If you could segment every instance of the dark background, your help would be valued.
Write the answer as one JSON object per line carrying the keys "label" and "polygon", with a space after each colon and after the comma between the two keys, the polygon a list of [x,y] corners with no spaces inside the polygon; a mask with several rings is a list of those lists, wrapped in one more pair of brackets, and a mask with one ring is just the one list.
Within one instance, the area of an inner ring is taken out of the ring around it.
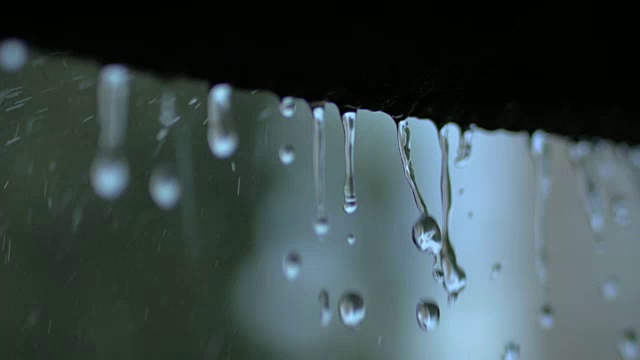
{"label": "dark background", "polygon": [[159,18],[99,19],[83,24],[62,21],[52,26],[5,26],[0,35],[20,37],[41,48],[66,51],[105,63],[120,62],[166,76],[185,76],[206,79],[212,83],[229,82],[238,87],[250,89],[269,89],[282,96],[298,96],[310,101],[327,100],[337,103],[342,109],[359,108],[385,111],[398,120],[408,116],[428,117],[440,124],[453,120],[463,125],[475,123],[487,129],[532,130],[540,128],[575,138],[600,137],[635,143],[640,141],[635,125],[638,113],[636,104],[638,76],[634,20],[622,9],[601,9],[588,5],[565,5],[515,11],[509,13],[485,11],[473,18],[445,20],[424,10],[422,21],[396,21],[334,14],[323,19],[284,21],[268,18],[257,21],[247,19],[233,23],[223,15],[199,19],[177,17],[170,21]]}

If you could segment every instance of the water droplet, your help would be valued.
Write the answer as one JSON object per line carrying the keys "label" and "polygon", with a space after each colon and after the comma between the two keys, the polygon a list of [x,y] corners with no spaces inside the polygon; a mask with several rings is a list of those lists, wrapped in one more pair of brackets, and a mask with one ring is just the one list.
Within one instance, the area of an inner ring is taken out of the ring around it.
{"label": "water droplet", "polygon": [[296,110],[296,106],[295,99],[292,97],[284,97],[281,102],[279,106],[280,111],[282,115],[286,118],[292,118],[294,115]]}
{"label": "water droplet", "polygon": [[611,277],[603,282],[600,286],[600,290],[602,297],[606,300],[610,301],[616,299],[618,295],[619,291],[619,282],[616,277]]}
{"label": "water droplet", "polygon": [[230,85],[226,84],[220,84],[215,86],[210,90],[208,100],[208,123],[207,136],[209,147],[215,157],[223,159],[232,156],[235,152],[238,146],[239,140],[234,128],[231,105],[232,89]]}
{"label": "water droplet", "polygon": [[176,98],[174,94],[169,92],[166,92],[162,94],[160,101],[160,107],[159,122],[165,127],[169,127],[176,123],[180,118],[177,113],[176,106]]}
{"label": "water droplet", "polygon": [[354,245],[356,241],[356,238],[354,234],[350,233],[351,234],[348,234],[346,239],[348,244],[350,245]]}
{"label": "water droplet", "polygon": [[634,360],[640,358],[640,349],[638,345],[637,337],[635,331],[630,329],[626,329],[623,333],[621,337],[618,341],[618,350],[621,357],[625,360]]}
{"label": "water droplet", "polygon": [[611,210],[613,214],[614,221],[621,226],[628,226],[631,222],[631,216],[630,205],[628,201],[622,197],[614,197],[611,201]]}
{"label": "water droplet", "polygon": [[435,220],[431,216],[423,215],[415,224],[412,231],[413,242],[420,251],[432,254],[439,254],[442,246],[440,229]]}
{"label": "water droplet", "polygon": [[282,164],[286,165],[290,165],[295,159],[295,150],[293,146],[291,145],[282,145],[279,151],[279,157]]}
{"label": "water droplet", "polygon": [[426,332],[435,330],[439,323],[440,315],[440,311],[438,306],[433,300],[429,299],[421,299],[418,303],[416,308],[416,312],[418,324],[421,329]]}
{"label": "water droplet", "polygon": [[293,281],[297,279],[299,275],[301,266],[301,256],[296,252],[294,251],[287,254],[283,259],[283,269],[285,276],[288,281]]}
{"label": "water droplet", "polygon": [[175,207],[181,196],[181,185],[178,179],[169,168],[162,166],[155,169],[150,176],[149,189],[152,198],[158,207],[164,210],[169,210]]}
{"label": "water droplet", "polygon": [[27,60],[28,56],[28,48],[25,42],[17,39],[10,38],[0,41],[0,68],[7,73],[13,73],[18,71],[23,67]]}
{"label": "water droplet", "polygon": [[502,268],[502,266],[500,262],[497,262],[493,264],[491,270],[491,276],[490,274],[491,279],[495,279],[496,278],[500,275]]}
{"label": "water droplet", "polygon": [[313,223],[313,228],[314,232],[317,236],[321,237],[325,235],[329,232],[330,228],[330,225],[328,219],[324,217],[320,217],[322,218],[317,218]]}
{"label": "water droplet", "polygon": [[463,132],[460,137],[457,151],[457,155],[454,161],[455,166],[458,168],[462,168],[467,166],[470,161],[471,157],[472,141],[474,133],[474,127],[472,124],[471,128]]}
{"label": "water droplet", "polygon": [[520,345],[517,344],[513,342],[509,342],[505,347],[505,348],[502,359],[505,360],[519,360],[520,358]]}
{"label": "water droplet", "polygon": [[167,128],[163,128],[161,129],[160,129],[156,137],[157,142],[158,141],[162,141],[161,140],[165,139],[168,134],[168,130]]}
{"label": "water droplet", "polygon": [[332,313],[330,308],[329,297],[329,293],[324,289],[319,293],[318,299],[320,306],[320,322],[322,327],[326,327],[330,324],[332,317]]}
{"label": "water droplet", "polygon": [[346,327],[353,328],[357,328],[361,324],[365,317],[366,309],[363,299],[358,293],[352,292],[346,292],[339,301],[339,315],[342,322]]}
{"label": "water droplet", "polygon": [[350,214],[356,211],[357,207],[357,202],[354,181],[354,151],[356,128],[356,112],[347,112],[342,115],[342,119],[345,141],[344,149],[345,155],[346,173],[344,189],[344,203],[343,208],[346,213]]}
{"label": "water droplet", "polygon": [[544,329],[550,329],[553,327],[554,323],[554,316],[552,307],[548,304],[544,304],[541,308],[539,315],[538,320],[539,325]]}
{"label": "water droplet", "polygon": [[93,160],[90,171],[90,178],[92,186],[97,195],[104,199],[111,200],[120,196],[128,186],[129,180],[129,166],[127,162],[124,158],[118,158],[110,156],[99,155]]}
{"label": "water droplet", "polygon": [[99,144],[103,149],[112,150],[116,149],[124,143],[126,133],[128,118],[129,86],[129,74],[128,70],[125,66],[116,64],[103,66],[100,71],[97,90],[97,98],[98,118],[100,126]]}
{"label": "water droplet", "polygon": [[463,195],[464,193],[464,188],[460,187],[458,191],[459,195]]}

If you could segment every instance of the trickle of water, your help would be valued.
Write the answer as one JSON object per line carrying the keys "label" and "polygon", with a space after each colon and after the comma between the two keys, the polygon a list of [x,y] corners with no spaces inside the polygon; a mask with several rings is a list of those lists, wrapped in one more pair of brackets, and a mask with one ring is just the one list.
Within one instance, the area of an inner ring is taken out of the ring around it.
{"label": "trickle of water", "polygon": [[449,239],[448,226],[451,204],[451,190],[449,174],[448,145],[448,129],[449,125],[445,125],[441,130],[439,136],[441,151],[441,190],[443,218],[441,231],[442,241],[442,247],[440,253],[440,266],[444,275],[443,284],[448,296],[448,303],[450,306],[454,304],[459,294],[466,286],[467,281],[465,272],[457,263],[455,252]]}
{"label": "trickle of water", "polygon": [[551,192],[552,181],[551,168],[551,151],[548,142],[548,137],[543,131],[536,131],[531,135],[530,154],[534,161],[536,178],[535,199],[534,235],[536,252],[535,261],[538,280],[542,284],[546,283],[547,277],[548,261],[549,257],[547,244],[546,209],[549,196]]}
{"label": "trickle of water", "polygon": [[152,198],[158,207],[164,210],[168,210],[173,209],[178,202],[181,196],[181,185],[178,179],[172,171],[165,167],[159,167],[154,169],[150,177],[149,190]]}
{"label": "trickle of water", "polygon": [[322,327],[327,327],[330,323],[332,318],[332,314],[330,306],[329,297],[327,290],[323,289],[319,294],[318,299],[320,307],[320,322]]}
{"label": "trickle of water", "polygon": [[640,349],[638,343],[637,336],[634,330],[628,329],[623,332],[621,337],[618,341],[618,350],[621,357],[625,360],[631,360],[640,359]]}
{"label": "trickle of water", "polygon": [[327,218],[323,217],[318,217],[320,218],[315,219],[313,223],[313,228],[314,232],[317,236],[321,238],[328,233],[330,229],[330,225]]}
{"label": "trickle of water", "polygon": [[475,125],[471,125],[470,128],[463,132],[460,137],[456,157],[454,161],[455,167],[462,168],[468,165],[471,157],[472,141],[475,130]]}
{"label": "trickle of water", "polygon": [[329,230],[329,223],[325,213],[325,130],[324,107],[321,106],[313,108],[312,113],[314,122],[313,131],[313,163],[314,183],[316,196],[317,212],[316,220],[314,222],[314,232],[319,236],[326,235]]}
{"label": "trickle of water", "polygon": [[502,358],[502,360],[519,360],[521,351],[520,349],[520,345],[517,344],[513,342],[509,342],[505,347]]}
{"label": "trickle of water", "polygon": [[545,304],[541,307],[540,312],[538,318],[538,322],[541,328],[546,329],[544,330],[553,328],[554,322],[554,315],[552,307],[548,304]]}
{"label": "trickle of water", "polygon": [[412,228],[412,239],[417,248],[421,251],[431,253],[435,255],[440,253],[441,245],[441,236],[440,229],[434,219],[429,215],[427,207],[418,188],[415,178],[415,174],[411,160],[411,135],[408,120],[399,121],[398,128],[398,142],[405,176],[411,188],[416,205],[421,215]]}
{"label": "trickle of water", "polygon": [[295,99],[292,97],[284,97],[279,105],[279,109],[282,115],[286,118],[291,118],[294,116],[296,109]]}
{"label": "trickle of water", "polygon": [[0,69],[7,73],[14,73],[20,70],[26,62],[28,58],[28,48],[26,43],[18,39],[11,38],[0,41]]}
{"label": "trickle of water", "polygon": [[339,302],[338,306],[340,319],[345,326],[349,328],[357,328],[361,324],[365,317],[366,309],[363,299],[360,294],[353,292],[347,292],[342,297]]}
{"label": "trickle of water", "polygon": [[354,245],[356,241],[356,238],[354,234],[350,233],[349,235],[348,233],[346,240],[349,245]]}
{"label": "trickle of water", "polygon": [[128,119],[128,109],[130,82],[128,69],[122,65],[113,64],[104,66],[100,71],[97,90],[97,105],[100,128],[99,145],[104,149],[113,150],[119,147],[124,143]]}
{"label": "trickle of water", "polygon": [[215,86],[210,90],[208,98],[208,122],[207,136],[208,144],[214,156],[223,159],[232,156],[235,152],[238,146],[239,140],[234,126],[231,107],[232,91],[232,87],[227,84],[220,84]]}
{"label": "trickle of water", "polygon": [[299,275],[301,266],[301,257],[297,252],[293,251],[284,256],[282,264],[285,276],[288,281],[293,281],[297,279]]}
{"label": "trickle of water", "polygon": [[493,279],[497,278],[500,274],[502,269],[502,266],[500,262],[497,262],[492,265],[490,278]]}
{"label": "trickle of water", "polygon": [[347,112],[342,115],[342,119],[345,141],[345,153],[346,175],[344,189],[344,203],[343,207],[345,212],[350,214],[356,211],[357,204],[354,181],[354,150],[356,127],[356,112]]}
{"label": "trickle of water", "polygon": [[440,314],[439,306],[433,300],[429,299],[421,299],[418,303],[416,307],[416,313],[418,324],[421,329],[426,332],[435,330],[439,324]]}
{"label": "trickle of water", "polygon": [[90,180],[93,188],[96,194],[104,199],[112,200],[118,197],[124,192],[128,185],[130,176],[128,163],[126,159],[105,155],[98,155],[92,162],[90,170]]}
{"label": "trickle of water", "polygon": [[600,291],[603,298],[608,301],[611,301],[617,298],[619,291],[619,282],[616,277],[611,277],[606,280],[600,285]]}
{"label": "trickle of water", "polygon": [[611,210],[615,223],[623,227],[629,225],[631,222],[631,217],[630,204],[624,197],[616,196],[611,199]]}
{"label": "trickle of water", "polygon": [[282,164],[286,165],[290,165],[295,159],[295,150],[293,146],[291,145],[282,145],[279,150],[279,158]]}

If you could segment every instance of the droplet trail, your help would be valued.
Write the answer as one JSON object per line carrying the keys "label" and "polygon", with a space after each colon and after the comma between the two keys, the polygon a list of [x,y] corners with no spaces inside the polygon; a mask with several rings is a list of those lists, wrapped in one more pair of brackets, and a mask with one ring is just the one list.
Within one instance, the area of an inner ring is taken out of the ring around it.
{"label": "droplet trail", "polygon": [[121,147],[125,140],[128,121],[128,110],[130,87],[130,79],[128,69],[122,65],[113,64],[104,66],[100,71],[98,79],[97,96],[97,101],[98,115],[100,127],[99,144],[101,148],[107,151],[112,151]]}
{"label": "droplet trail", "polygon": [[329,232],[329,222],[325,214],[325,120],[324,107],[316,107],[312,110],[313,122],[313,166],[314,182],[316,197],[317,212],[314,224],[314,231],[320,238]]}
{"label": "droplet trail", "polygon": [[342,119],[345,142],[344,148],[345,154],[345,158],[346,172],[344,190],[344,203],[343,207],[345,212],[350,214],[356,211],[357,207],[357,202],[354,181],[354,151],[356,128],[356,112],[347,112],[342,115]]}
{"label": "droplet trail", "polygon": [[215,157],[222,159],[228,158],[234,154],[238,146],[239,140],[236,131],[232,111],[232,87],[227,84],[220,84],[215,86],[210,90],[208,98],[208,121],[207,138],[210,149]]}
{"label": "droplet trail", "polygon": [[322,327],[326,327],[330,324],[332,317],[332,311],[331,313],[329,294],[324,288],[319,294],[318,299],[320,307],[320,323]]}

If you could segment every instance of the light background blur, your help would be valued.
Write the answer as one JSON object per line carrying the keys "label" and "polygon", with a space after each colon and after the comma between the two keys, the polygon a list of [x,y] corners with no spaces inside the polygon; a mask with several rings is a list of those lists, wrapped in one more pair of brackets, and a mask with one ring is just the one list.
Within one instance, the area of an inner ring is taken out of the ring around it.
{"label": "light background blur", "polygon": [[[419,215],[401,165],[394,120],[382,113],[358,111],[355,147],[355,184],[359,208],[349,216],[342,210],[345,173],[344,137],[337,107],[328,103],[326,125],[326,203],[331,229],[324,242],[317,239],[310,227],[316,210],[312,162],[312,121],[308,104],[297,100],[294,118],[280,117],[276,95],[266,92],[239,91],[234,94],[233,107],[241,145],[231,160],[214,159],[206,143],[206,98],[209,84],[192,81],[159,79],[137,72],[132,82],[126,152],[131,169],[131,183],[123,197],[111,203],[96,197],[88,181],[89,167],[97,149],[96,88],[98,65],[55,54],[33,53],[21,73],[0,75],[0,239],[3,243],[0,278],[0,346],[6,358],[131,359],[499,359],[509,341],[520,344],[522,359],[617,359],[616,343],[625,328],[640,329],[638,265],[638,194],[625,169],[616,167],[613,179],[599,182],[608,199],[619,192],[633,200],[631,227],[623,229],[607,218],[604,254],[594,252],[594,238],[580,203],[576,178],[566,156],[568,141],[553,137],[551,144],[553,186],[546,213],[550,262],[548,287],[538,285],[534,263],[534,168],[527,134],[479,131],[474,137],[470,164],[461,170],[451,165],[452,205],[449,234],[459,262],[467,274],[468,284],[453,307],[447,307],[445,290],[431,278],[432,258],[416,249],[411,239],[411,227]],[[440,194],[440,150],[434,123],[410,118],[413,162],[420,190],[439,225],[442,221]],[[184,192],[176,210],[159,210],[148,195],[149,172],[163,163],[176,167]],[[337,311],[338,300],[349,289],[362,294],[367,315],[357,332],[342,326]],[[164,141],[158,141],[160,98],[164,91],[176,95],[180,118]],[[441,311],[439,328],[426,334],[416,325],[416,303],[423,297],[435,299]],[[300,276],[291,283],[282,272],[282,257],[295,249],[303,259]],[[319,292],[327,289],[334,318],[326,329],[320,326]],[[621,283],[618,298],[610,302],[601,298],[598,286],[611,275]],[[555,327],[546,331],[538,325],[539,308],[548,301],[554,309]],[[288,143],[295,148],[295,161],[287,167],[279,162],[278,150]],[[450,136],[451,161],[455,156],[459,130]],[[502,272],[492,279],[491,267],[499,261]],[[349,232],[358,238],[352,247],[345,240]]]}

